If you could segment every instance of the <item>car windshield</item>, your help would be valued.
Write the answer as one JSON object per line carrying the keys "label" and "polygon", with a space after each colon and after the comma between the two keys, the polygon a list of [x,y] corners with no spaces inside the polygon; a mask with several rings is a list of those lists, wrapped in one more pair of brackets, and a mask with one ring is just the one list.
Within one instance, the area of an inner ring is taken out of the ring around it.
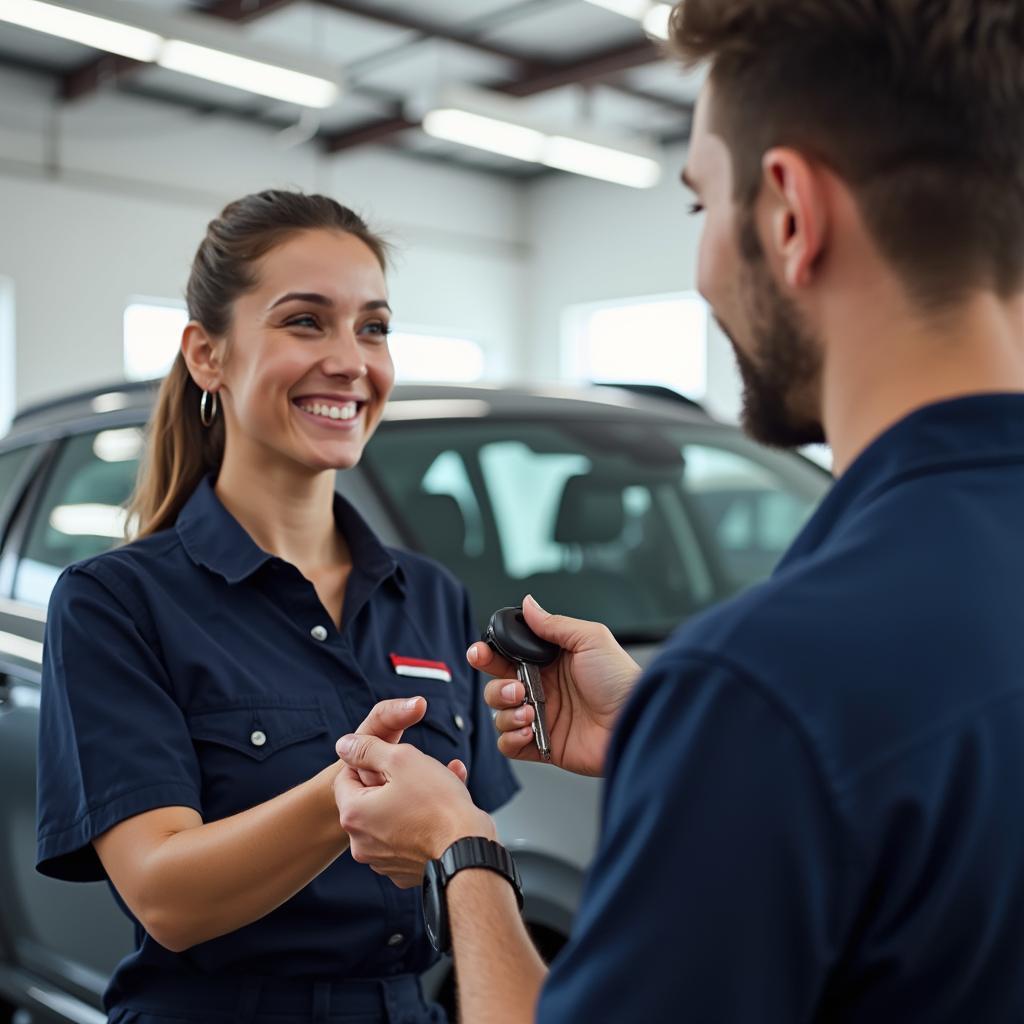
{"label": "car windshield", "polygon": [[364,455],[364,467],[413,544],[447,565],[471,590],[479,623],[497,607],[518,603],[529,592],[550,610],[605,622],[622,642],[659,641],[687,616],[769,575],[828,487],[828,475],[796,455],[762,449],[731,428],[669,421],[610,418],[552,420],[406,421],[384,423]]}

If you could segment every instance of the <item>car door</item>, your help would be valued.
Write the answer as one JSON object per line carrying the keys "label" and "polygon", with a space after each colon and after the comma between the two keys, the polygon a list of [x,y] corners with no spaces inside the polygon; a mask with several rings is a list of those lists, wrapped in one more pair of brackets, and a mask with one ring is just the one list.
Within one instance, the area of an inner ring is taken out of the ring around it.
{"label": "car door", "polygon": [[117,908],[106,884],[65,883],[35,873],[35,754],[45,610],[53,586],[65,565],[105,550],[123,539],[125,518],[123,506],[133,487],[142,443],[141,428],[131,426],[91,431],[66,438],[37,469],[33,485],[9,534],[12,551],[7,554],[8,589],[0,607],[8,642],[9,686],[0,717],[0,773],[5,791],[2,864],[3,905],[2,926],[8,932],[9,958],[16,968],[57,986],[60,990],[97,1008],[112,968],[132,948],[132,927]]}

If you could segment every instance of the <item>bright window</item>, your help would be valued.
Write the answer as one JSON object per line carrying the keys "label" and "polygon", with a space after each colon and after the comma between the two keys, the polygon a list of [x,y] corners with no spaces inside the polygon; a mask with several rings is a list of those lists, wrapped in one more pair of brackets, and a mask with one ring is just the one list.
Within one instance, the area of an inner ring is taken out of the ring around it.
{"label": "bright window", "polygon": [[703,398],[707,389],[708,308],[697,294],[688,294],[634,299],[571,308],[566,314],[563,350],[563,373],[571,379],[586,381],[662,384],[695,399]]}
{"label": "bright window", "polygon": [[[505,570],[512,579],[522,579],[534,573],[557,571],[563,566],[564,546],[554,540],[560,500],[569,478],[590,472],[593,463],[582,454],[573,452],[537,452],[520,440],[492,442],[480,449],[480,463],[485,481],[492,497],[492,506],[499,526]],[[529,494],[529,501],[522,501],[523,494]]]}
{"label": "bright window", "polygon": [[189,320],[183,304],[154,300],[138,300],[128,305],[125,310],[123,323],[124,339],[124,373],[128,380],[148,380],[165,376],[170,369],[180,347],[183,328]]}
{"label": "bright window", "polygon": [[395,365],[396,379],[400,382],[430,381],[435,382],[467,383],[479,380],[484,376],[485,362],[484,351],[478,343],[467,338],[422,332],[397,330],[389,337],[389,345]]}

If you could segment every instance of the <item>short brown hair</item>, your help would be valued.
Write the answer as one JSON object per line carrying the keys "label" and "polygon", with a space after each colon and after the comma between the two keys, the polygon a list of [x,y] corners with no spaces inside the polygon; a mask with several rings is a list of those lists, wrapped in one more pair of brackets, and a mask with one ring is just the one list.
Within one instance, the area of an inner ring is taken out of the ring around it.
{"label": "short brown hair", "polygon": [[1024,2],[1020,0],[684,0],[673,10],[671,42],[687,64],[710,63],[712,123],[732,154],[737,200],[748,207],[760,192],[762,155],[774,145],[792,146],[825,163],[850,185],[874,238],[920,302],[940,309],[978,288],[993,289],[1006,298],[1024,286]]}

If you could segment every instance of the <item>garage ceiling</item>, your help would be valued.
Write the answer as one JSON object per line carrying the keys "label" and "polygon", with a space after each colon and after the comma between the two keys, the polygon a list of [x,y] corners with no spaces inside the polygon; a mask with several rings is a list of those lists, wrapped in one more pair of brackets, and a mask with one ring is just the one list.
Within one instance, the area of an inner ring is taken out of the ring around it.
{"label": "garage ceiling", "polygon": [[653,143],[669,144],[686,138],[700,78],[678,68],[636,22],[582,0],[194,0],[130,0],[136,6],[175,13],[196,11],[233,26],[241,37],[283,53],[333,63],[346,87],[334,106],[315,113],[246,92],[181,75],[0,22],[0,64],[50,77],[67,114],[117,92],[210,115],[230,116],[313,141],[328,153],[369,145],[387,145],[427,158],[519,178],[545,173],[536,166],[429,137],[419,129],[409,107],[443,85],[457,84],[488,88],[522,98],[526,115],[565,125],[636,136]]}

